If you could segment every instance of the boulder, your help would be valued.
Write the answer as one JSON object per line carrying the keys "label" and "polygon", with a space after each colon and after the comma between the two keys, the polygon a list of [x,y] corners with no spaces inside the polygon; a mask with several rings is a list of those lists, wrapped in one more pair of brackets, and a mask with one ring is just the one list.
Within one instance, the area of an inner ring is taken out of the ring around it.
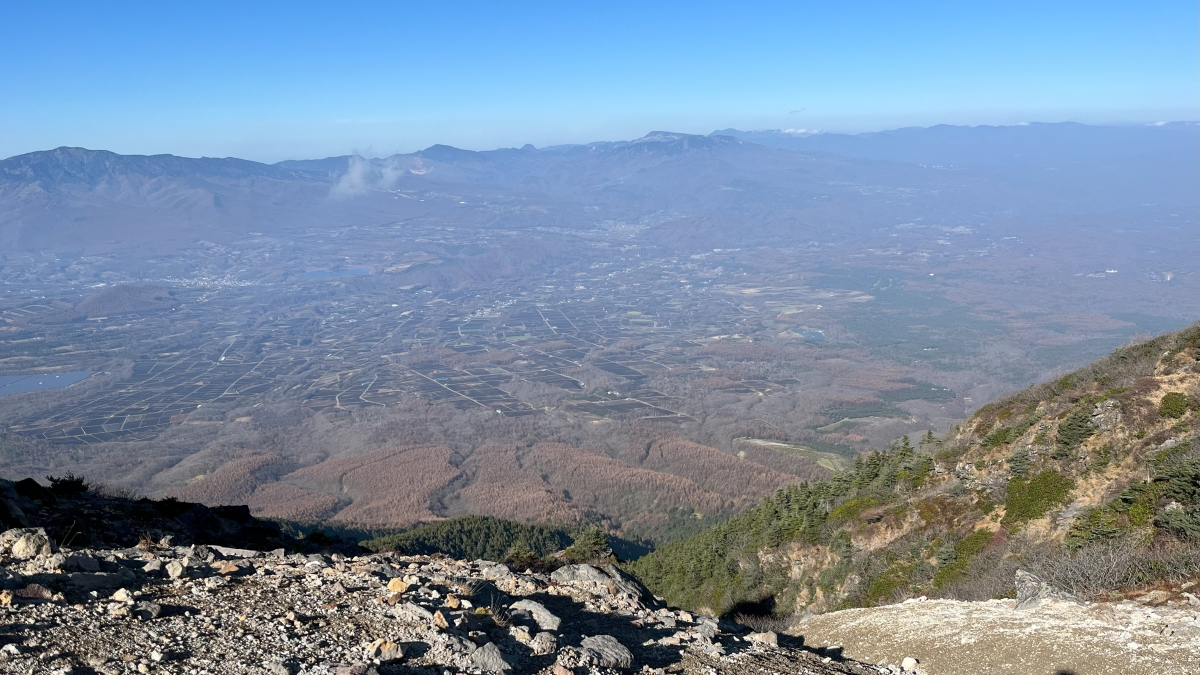
{"label": "boulder", "polygon": [[142,621],[150,621],[159,617],[162,612],[162,606],[157,603],[146,601],[140,601],[133,607],[132,615],[136,618]]}
{"label": "boulder", "polygon": [[530,600],[522,600],[509,606],[513,617],[526,617],[532,620],[542,631],[557,631],[561,623],[561,619],[552,613],[543,604]]}
{"label": "boulder", "polygon": [[403,618],[415,623],[433,623],[433,614],[429,610],[414,603],[408,602],[403,605],[397,606],[395,612],[396,616]]}
{"label": "boulder", "polygon": [[51,556],[54,552],[55,546],[40,528],[35,532],[25,532],[12,544],[11,553],[12,557],[19,559],[28,559],[41,556]]}
{"label": "boulder", "polygon": [[610,668],[631,668],[633,663],[633,655],[628,649],[613,637],[608,635],[601,635],[584,638],[581,642],[582,649],[595,660],[598,666]]}
{"label": "boulder", "polygon": [[384,639],[378,639],[368,645],[367,650],[367,658],[377,659],[383,662],[388,662],[397,661],[403,658],[404,652],[404,648],[402,644]]}
{"label": "boulder", "polygon": [[766,631],[762,632],[751,633],[745,637],[746,639],[754,643],[773,646],[778,646],[778,635],[772,631]]}
{"label": "boulder", "polygon": [[109,573],[92,573],[81,572],[68,575],[68,582],[73,586],[84,592],[112,590],[125,585],[127,581],[121,575]]}
{"label": "boulder", "polygon": [[177,560],[169,562],[165,567],[165,570],[169,578],[174,580],[182,578],[185,573],[185,567],[183,563]]}
{"label": "boulder", "polygon": [[552,634],[548,632],[539,632],[532,640],[529,645],[535,655],[544,655],[553,654],[557,649],[557,638]]}
{"label": "boulder", "polygon": [[602,570],[587,564],[577,564],[562,567],[552,573],[551,578],[558,583],[603,596],[614,596],[635,602],[650,595],[636,580],[624,574],[613,565],[606,565]]}
{"label": "boulder", "polygon": [[505,658],[495,643],[489,642],[473,652],[470,657],[473,665],[486,673],[502,673],[512,670],[512,666]]}

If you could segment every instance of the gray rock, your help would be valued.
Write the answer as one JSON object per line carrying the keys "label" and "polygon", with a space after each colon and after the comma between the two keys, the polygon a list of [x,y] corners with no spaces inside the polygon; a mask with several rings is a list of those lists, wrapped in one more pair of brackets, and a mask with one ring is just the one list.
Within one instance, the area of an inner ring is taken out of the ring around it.
{"label": "gray rock", "polygon": [[179,579],[183,577],[185,572],[185,567],[181,561],[170,561],[165,567],[167,575],[170,579]]}
{"label": "gray rock", "polygon": [[507,661],[495,643],[489,642],[473,652],[471,655],[471,662],[483,671],[490,673],[498,673],[510,671],[513,666]]}
{"label": "gray rock", "polygon": [[550,575],[553,580],[562,584],[572,585],[589,584],[603,584],[610,580],[608,576],[593,566],[584,564],[562,566]]}
{"label": "gray rock", "polygon": [[408,602],[403,605],[397,606],[395,612],[398,617],[405,618],[413,622],[420,623],[431,623],[433,620],[433,614],[428,610],[412,602]]}
{"label": "gray rock", "polygon": [[388,662],[397,661],[403,658],[404,654],[404,648],[402,644],[384,639],[378,639],[369,644],[366,650],[369,658],[377,659],[383,662]]}
{"label": "gray rock", "polygon": [[142,621],[150,621],[160,617],[162,610],[162,606],[157,603],[146,601],[141,601],[136,603],[132,612],[134,617]]}
{"label": "gray rock", "polygon": [[47,536],[41,532],[26,532],[12,544],[11,555],[18,559],[28,559],[40,556],[51,556],[54,552],[54,546]]}
{"label": "gray rock", "polygon": [[1055,600],[1079,603],[1080,601],[1072,594],[1055,588],[1035,575],[1024,570],[1017,570],[1015,577],[1017,592],[1016,610],[1026,610],[1035,608],[1048,600]]}
{"label": "gray rock", "polygon": [[62,569],[69,572],[73,571],[82,572],[97,572],[101,571],[101,566],[99,561],[91,555],[81,552],[74,552],[64,555]]}
{"label": "gray rock", "polygon": [[532,640],[529,645],[535,655],[544,655],[553,654],[557,649],[557,638],[552,634],[548,632],[539,632]]}
{"label": "gray rock", "polygon": [[13,528],[0,533],[0,551],[9,551],[15,542],[26,534],[34,533],[45,534],[44,528]]}
{"label": "gray rock", "polygon": [[551,578],[558,583],[571,586],[601,595],[616,596],[635,601],[645,597],[650,597],[647,591],[635,580],[625,575],[613,565],[608,565],[601,569],[585,564],[563,566],[552,573]]}
{"label": "gray rock", "polygon": [[4,567],[0,567],[0,589],[12,590],[23,587],[25,583],[21,575]]}
{"label": "gray rock", "polygon": [[584,638],[581,642],[582,649],[587,653],[602,667],[617,668],[630,668],[633,664],[633,655],[628,649],[613,637],[608,635],[602,635]]}
{"label": "gray rock", "polygon": [[512,576],[512,571],[505,564],[486,562],[480,565],[480,572],[485,579],[490,580],[495,580],[507,577]]}
{"label": "gray rock", "polygon": [[778,639],[777,634],[772,631],[767,631],[759,633],[751,633],[745,637],[748,640],[755,643],[774,646],[778,646]]}
{"label": "gray rock", "polygon": [[261,553],[253,550],[219,546],[214,545],[209,547],[212,551],[225,558],[239,558],[248,559],[260,557]]}
{"label": "gray rock", "polygon": [[557,631],[561,624],[561,619],[552,613],[543,604],[530,600],[522,600],[509,606],[513,617],[527,617],[534,621],[542,631]]}
{"label": "gray rock", "polygon": [[113,590],[126,584],[126,580],[120,574],[104,573],[92,573],[81,572],[68,574],[68,582],[73,586],[84,592]]}

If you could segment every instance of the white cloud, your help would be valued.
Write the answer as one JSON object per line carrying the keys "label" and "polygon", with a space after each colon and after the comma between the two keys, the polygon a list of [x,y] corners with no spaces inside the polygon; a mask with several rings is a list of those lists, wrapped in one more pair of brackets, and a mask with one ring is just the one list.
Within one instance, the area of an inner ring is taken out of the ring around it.
{"label": "white cloud", "polygon": [[389,189],[405,171],[390,158],[379,165],[358,155],[352,155],[349,160],[347,171],[338,180],[331,190],[330,195],[331,199],[340,200],[360,196],[373,189]]}

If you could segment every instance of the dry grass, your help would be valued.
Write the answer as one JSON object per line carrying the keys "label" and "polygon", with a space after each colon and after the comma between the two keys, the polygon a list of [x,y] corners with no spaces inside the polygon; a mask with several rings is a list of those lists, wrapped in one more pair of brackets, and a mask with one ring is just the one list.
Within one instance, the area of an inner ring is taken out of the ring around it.
{"label": "dry grass", "polygon": [[790,616],[760,615],[739,613],[733,616],[733,621],[756,632],[773,632],[777,634],[783,634],[791,628],[797,618]]}
{"label": "dry grass", "polygon": [[1054,586],[1068,590],[1084,598],[1098,598],[1110,592],[1167,582],[1178,583],[1200,574],[1200,545],[1179,543],[1158,544],[1147,547],[1139,547],[1133,542],[1119,540],[1094,544],[1073,551],[1061,550],[1040,555],[1025,555],[1025,562],[1030,570]]}

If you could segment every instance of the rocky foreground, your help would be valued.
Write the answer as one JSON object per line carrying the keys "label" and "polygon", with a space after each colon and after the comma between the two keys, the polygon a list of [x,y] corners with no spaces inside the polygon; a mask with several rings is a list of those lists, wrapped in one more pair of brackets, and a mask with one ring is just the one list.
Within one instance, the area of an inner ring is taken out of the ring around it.
{"label": "rocky foreground", "polygon": [[899,670],[866,666],[830,652],[805,648],[800,638],[753,632],[739,625],[669,609],[612,566],[568,565],[548,574],[515,571],[498,563],[386,553],[366,556],[288,554],[199,545],[176,547],[168,539],[125,549],[60,550],[38,529],[13,529],[0,535],[0,671],[26,673],[339,673],[534,673],[554,675],[631,672],[705,674],[872,674]]}

